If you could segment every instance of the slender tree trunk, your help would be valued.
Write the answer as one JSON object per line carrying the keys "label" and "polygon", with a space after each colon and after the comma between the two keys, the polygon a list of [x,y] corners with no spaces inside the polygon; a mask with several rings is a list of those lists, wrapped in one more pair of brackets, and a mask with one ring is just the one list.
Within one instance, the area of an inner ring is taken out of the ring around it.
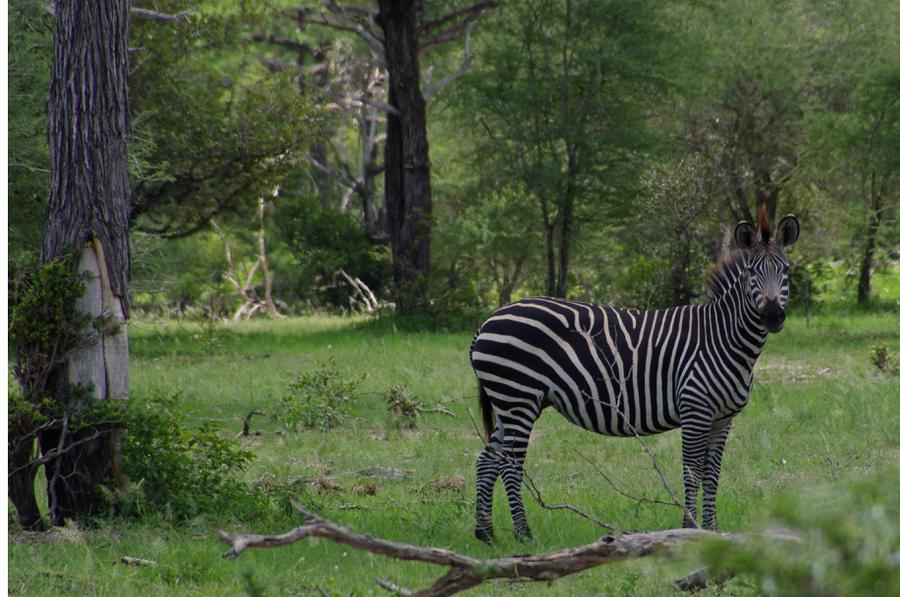
{"label": "slender tree trunk", "polygon": [[[577,149],[568,137],[565,139],[566,159],[566,173],[565,186],[562,196],[562,203],[557,202],[559,214],[559,261],[557,271],[557,278],[553,296],[565,299],[568,288],[568,270],[570,259],[570,251],[574,225],[573,219],[576,188],[577,164]],[[570,65],[569,34],[572,28],[572,5],[571,0],[565,0],[565,34],[563,38],[562,57],[563,77],[560,101],[560,113],[565,119],[570,112],[569,96],[570,74]]]}
{"label": "slender tree trunk", "polygon": [[555,296],[566,298],[568,287],[568,274],[570,259],[571,244],[574,232],[574,209],[578,168],[578,160],[577,149],[567,141],[567,172],[566,185],[561,212],[562,219],[559,242],[559,263]]}
{"label": "slender tree trunk", "polygon": [[865,243],[860,266],[857,294],[857,301],[859,305],[869,305],[871,290],[871,278],[878,231],[880,227],[884,207],[884,196],[875,189],[874,179],[872,185],[872,202],[868,225],[866,230]]}
{"label": "slender tree trunk", "polygon": [[377,21],[384,34],[385,57],[389,76],[389,103],[392,108],[387,117],[387,136],[385,144],[385,205],[393,258],[393,273],[398,309],[404,312],[420,311],[426,306],[432,208],[429,154],[426,130],[426,105],[420,89],[419,76],[417,26],[421,5],[417,0],[379,0],[379,13]]}
{"label": "slender tree trunk", "polygon": [[265,312],[269,317],[278,318],[285,318],[278,310],[273,299],[272,292],[274,276],[270,269],[267,255],[265,235],[265,224],[266,202],[265,198],[261,196],[258,201],[257,217],[259,221],[258,242],[258,260],[262,271],[264,287],[264,296],[263,301]]}
{"label": "slender tree trunk", "polygon": [[555,236],[556,224],[545,224],[545,239],[547,267],[547,296],[557,296],[557,289],[556,284],[557,280],[556,273],[555,240]]}
{"label": "slender tree trunk", "polygon": [[[673,306],[678,306],[689,305],[694,294],[691,285],[688,272],[690,265],[690,246],[683,246],[677,253],[670,274],[670,279],[673,295]],[[685,239],[689,239],[688,235],[682,231]]]}
{"label": "slender tree trunk", "polygon": [[[51,377],[50,394],[66,405],[77,407],[77,399],[69,391],[75,383],[102,400],[125,398],[128,391],[127,284],[130,274],[129,218],[131,205],[126,142],[128,131],[127,75],[127,27],[130,4],[129,0],[58,0],[55,5],[56,23],[48,111],[48,139],[51,158],[51,185],[42,248],[42,262],[46,262],[71,249],[81,254],[78,267],[85,277],[86,290],[77,308],[91,316],[90,342],[75,352]],[[45,466],[53,522],[59,524],[67,517],[97,513],[105,505],[100,487],[112,481],[120,486],[124,481],[119,472],[121,433],[112,431],[76,446]],[[58,448],[61,438],[69,443],[91,436],[95,430],[81,429],[66,437],[61,429],[40,434],[41,452]]]}

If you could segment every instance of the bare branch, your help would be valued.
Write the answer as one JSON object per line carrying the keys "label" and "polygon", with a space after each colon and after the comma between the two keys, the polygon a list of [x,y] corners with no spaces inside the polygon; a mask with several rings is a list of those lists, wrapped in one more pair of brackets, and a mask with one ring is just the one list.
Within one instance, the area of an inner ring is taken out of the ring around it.
{"label": "bare branch", "polygon": [[460,68],[432,84],[427,80],[423,86],[423,96],[426,102],[429,102],[434,96],[438,92],[451,83],[457,80],[467,72],[471,63],[471,33],[475,23],[473,22],[466,28],[465,33],[464,55],[462,64]]}
{"label": "bare branch", "polygon": [[[456,39],[472,25],[476,23],[489,10],[500,5],[499,1],[492,0],[490,1],[480,2],[423,24],[421,30],[419,49],[420,54],[423,54],[433,47]],[[460,17],[465,18],[440,32],[428,38],[427,33],[437,30]]]}
{"label": "bare branch", "polygon": [[489,9],[498,7],[500,3],[498,0],[487,0],[489,1],[479,2],[474,4],[457,10],[432,20],[422,22],[419,29],[420,36],[424,36],[460,17],[464,16],[469,17],[477,12],[479,15]]}
{"label": "bare branch", "polygon": [[[236,534],[220,531],[220,540],[231,548],[224,556],[235,558],[248,548],[271,548],[289,545],[308,537],[319,537],[357,549],[405,561],[415,561],[450,567],[449,571],[426,589],[413,593],[385,581],[379,581],[380,585],[405,595],[440,596],[451,595],[494,579],[550,581],[595,567],[628,559],[648,556],[665,551],[689,541],[706,538],[718,538],[736,542],[744,541],[749,534],[723,534],[700,529],[678,529],[646,532],[615,536],[607,535],[591,543],[573,548],[539,555],[511,556],[482,560],[441,548],[417,546],[383,539],[366,534],[359,534],[316,515],[292,501],[294,506],[304,517],[304,523],[288,532],[280,535]],[[789,531],[775,530],[763,533],[771,539],[797,541],[799,536]]]}
{"label": "bare branch", "polygon": [[251,35],[251,40],[257,42],[261,42],[270,44],[280,46],[299,53],[312,53],[312,47],[306,43],[279,37],[271,33],[267,34],[258,32]]}
{"label": "bare branch", "polygon": [[411,597],[413,594],[413,592],[385,579],[378,579],[377,582],[378,585],[388,591],[400,597]]}
{"label": "bare branch", "polygon": [[307,25],[314,25],[326,27],[336,30],[355,33],[364,41],[380,56],[384,56],[384,48],[382,40],[378,37],[373,12],[362,7],[347,7],[332,1],[327,1],[324,8],[319,10],[317,17],[312,16],[310,9],[297,8],[285,9],[283,13],[294,18],[302,29]]}
{"label": "bare branch", "polygon": [[41,457],[32,460],[26,464],[19,467],[9,472],[8,477],[28,468],[34,467],[35,468],[48,463],[69,452],[80,445],[90,442],[112,431],[109,429],[100,429],[91,435],[69,443],[65,443],[65,437],[61,437],[59,445],[43,453]]}
{"label": "bare branch", "polygon": [[197,12],[198,8],[193,8],[174,14],[168,14],[144,8],[136,7],[131,7],[130,11],[132,15],[141,18],[163,22],[170,22],[179,20]]}
{"label": "bare branch", "polygon": [[573,445],[569,444],[569,448],[597,471],[609,485],[612,489],[624,497],[635,501],[639,503],[648,503],[660,505],[673,506],[683,510],[683,505],[677,501],[666,501],[639,495],[634,495],[622,489],[607,473],[600,464],[585,455]]}

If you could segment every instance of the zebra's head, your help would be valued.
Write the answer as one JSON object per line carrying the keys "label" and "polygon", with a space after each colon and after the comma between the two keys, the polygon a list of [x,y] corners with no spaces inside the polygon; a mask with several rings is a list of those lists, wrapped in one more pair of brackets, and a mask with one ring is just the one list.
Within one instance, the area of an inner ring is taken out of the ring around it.
{"label": "zebra's head", "polygon": [[780,220],[773,239],[764,206],[760,209],[759,226],[755,228],[750,222],[742,221],[735,227],[734,238],[736,246],[745,251],[745,268],[742,274],[743,284],[747,299],[759,317],[761,322],[769,332],[778,333],[783,327],[789,292],[788,277],[789,262],[785,254],[785,247],[795,243],[799,235],[799,222],[795,216],[787,215]]}

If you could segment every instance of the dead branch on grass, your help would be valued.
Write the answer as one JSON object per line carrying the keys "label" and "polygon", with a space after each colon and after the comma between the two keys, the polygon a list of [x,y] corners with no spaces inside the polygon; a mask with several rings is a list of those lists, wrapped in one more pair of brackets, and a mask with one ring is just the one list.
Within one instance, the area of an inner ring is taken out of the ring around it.
{"label": "dead branch on grass", "polygon": [[[282,535],[236,534],[220,531],[220,540],[231,548],[222,556],[235,558],[249,548],[272,548],[290,545],[309,537],[319,537],[360,550],[406,561],[414,561],[449,567],[449,571],[430,586],[420,591],[410,591],[386,580],[379,580],[378,584],[399,594],[436,597],[456,594],[491,580],[504,579],[515,581],[550,581],[595,567],[633,558],[645,557],[668,550],[685,542],[705,538],[718,538],[736,542],[744,541],[748,534],[723,534],[700,529],[677,529],[618,535],[607,535],[589,544],[546,554],[501,557],[482,560],[441,548],[417,546],[383,539],[367,534],[359,534],[315,514],[293,501],[294,508],[303,515],[305,523]],[[797,536],[789,531],[775,530],[764,533],[771,539],[798,541]]]}
{"label": "dead branch on grass", "polygon": [[[250,423],[253,416],[257,415],[264,416],[263,412],[257,409],[255,409],[250,411],[247,415],[239,417],[242,423],[242,431],[237,434],[237,437],[246,437],[251,435],[250,427]],[[257,435],[262,432],[256,432]]]}

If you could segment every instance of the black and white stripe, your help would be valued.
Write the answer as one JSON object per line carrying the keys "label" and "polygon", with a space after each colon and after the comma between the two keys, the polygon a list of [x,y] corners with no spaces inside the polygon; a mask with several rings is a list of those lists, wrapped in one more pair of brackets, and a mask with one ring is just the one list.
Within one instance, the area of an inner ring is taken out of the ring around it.
{"label": "black and white stripe", "polygon": [[[518,537],[531,537],[520,493],[524,460],[533,425],[544,409],[551,406],[573,423],[600,434],[623,437],[658,433],[681,427],[686,508],[683,523],[689,527],[696,519],[696,498],[699,484],[703,487],[703,527],[716,527],[715,501],[722,455],[733,416],[746,406],[753,378],[753,368],[769,333],[781,330],[787,298],[787,261],[782,247],[795,241],[799,228],[794,217],[788,216],[780,223],[778,239],[772,241],[765,230],[749,238],[740,223],[734,234],[739,248],[712,275],[710,303],[653,311],[627,310],[552,298],[530,298],[498,309],[480,328],[471,346],[471,361],[477,376],[489,442],[477,461],[476,536],[484,540],[492,537],[492,495],[497,476],[503,479]],[[787,220],[790,231],[781,234]]]}

